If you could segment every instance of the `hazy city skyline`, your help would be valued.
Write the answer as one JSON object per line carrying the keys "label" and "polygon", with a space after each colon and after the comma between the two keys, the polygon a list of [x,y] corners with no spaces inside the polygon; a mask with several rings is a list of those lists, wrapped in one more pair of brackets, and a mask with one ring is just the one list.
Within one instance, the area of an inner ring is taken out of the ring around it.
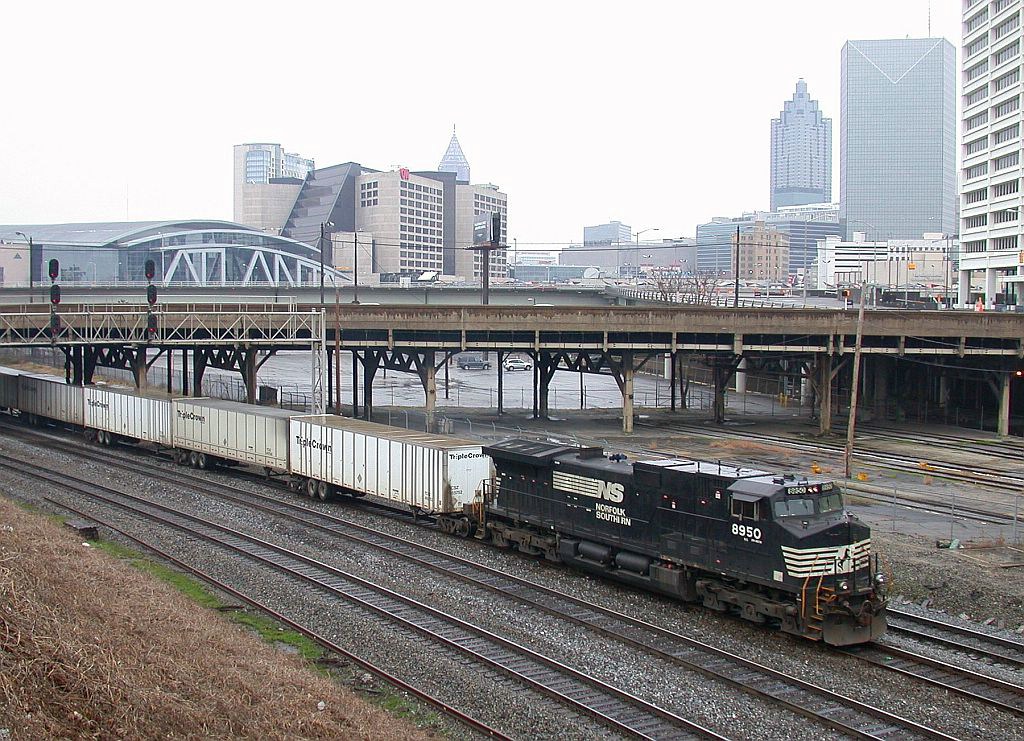
{"label": "hazy city skyline", "polygon": [[[477,183],[493,182],[510,195],[509,234],[524,248],[579,242],[582,226],[618,219],[638,230],[658,226],[655,237],[694,236],[696,225],[713,217],[768,207],[769,123],[802,76],[827,117],[839,120],[839,53],[846,39],[927,37],[929,2],[828,4],[797,1],[771,4],[744,2],[727,10],[697,5],[633,6],[627,11],[601,4],[523,5],[489,17],[462,5],[305,10],[282,17],[273,5],[214,6],[185,3],[163,13],[128,4],[68,5],[54,25],[52,9],[23,6],[4,8],[10,74],[0,133],[4,154],[0,177],[0,224],[232,217],[232,145],[248,141],[274,141],[325,166],[358,157],[379,167],[433,169],[449,144],[453,123]],[[957,3],[935,3],[931,10],[931,37],[947,37],[959,50],[961,22]],[[313,30],[303,36],[251,38],[253,15],[273,13],[276,27]],[[331,28],[358,28],[333,47]],[[296,74],[291,54],[301,57],[303,74]]]}

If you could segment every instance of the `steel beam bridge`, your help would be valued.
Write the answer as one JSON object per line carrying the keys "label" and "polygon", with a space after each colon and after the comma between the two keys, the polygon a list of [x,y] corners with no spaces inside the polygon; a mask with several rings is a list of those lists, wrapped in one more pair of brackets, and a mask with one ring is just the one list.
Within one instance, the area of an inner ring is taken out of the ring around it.
{"label": "steel beam bridge", "polygon": [[[267,354],[289,349],[313,350],[313,396],[332,398],[328,369],[341,352],[352,352],[354,364],[363,366],[364,416],[372,410],[372,379],[380,367],[418,373],[423,384],[428,414],[433,414],[436,397],[436,373],[452,355],[462,351],[523,352],[534,359],[534,415],[546,415],[548,383],[556,370],[612,374],[622,391],[624,431],[632,431],[632,376],[642,365],[659,356],[672,357],[674,409],[676,360],[681,356],[695,357],[711,369],[717,401],[724,398],[725,387],[742,360],[784,359],[805,364],[803,374],[819,400],[823,433],[830,429],[833,382],[853,353],[858,322],[856,310],[689,307],[576,307],[289,305],[209,304],[156,306],[156,332],[147,331],[148,307],[135,305],[63,305],[58,307],[59,329],[52,331],[50,308],[37,305],[0,306],[0,347],[57,346],[64,350],[79,382],[90,382],[77,367],[102,349],[127,348],[136,352],[133,368],[140,368],[139,353],[190,350],[208,366],[238,369],[255,392],[255,360],[240,356],[229,365],[216,365],[228,350]],[[1019,367],[1024,356],[1024,317],[1012,314],[947,311],[882,311],[867,311],[863,325],[863,353],[880,358],[929,357],[941,365],[972,367],[993,375],[989,380],[1008,416],[1008,371]],[[715,408],[716,420],[724,416],[724,401]]]}

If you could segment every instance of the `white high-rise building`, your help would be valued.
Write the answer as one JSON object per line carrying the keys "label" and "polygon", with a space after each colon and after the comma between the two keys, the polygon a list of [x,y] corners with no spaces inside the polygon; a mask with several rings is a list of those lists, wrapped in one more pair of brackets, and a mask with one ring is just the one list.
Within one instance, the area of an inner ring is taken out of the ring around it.
{"label": "white high-rise building", "polygon": [[823,203],[831,200],[832,186],[831,182],[832,160],[831,137],[831,119],[822,115],[817,101],[810,98],[805,80],[799,79],[792,99],[785,102],[779,117],[771,120],[770,209],[774,211],[781,207]]}
{"label": "white high-rise building", "polygon": [[961,173],[959,289],[958,303],[971,304],[973,286],[979,289],[985,305],[994,307],[998,296],[1002,303],[1024,305],[1022,243],[1021,149],[1022,99],[1022,0],[963,0]]}

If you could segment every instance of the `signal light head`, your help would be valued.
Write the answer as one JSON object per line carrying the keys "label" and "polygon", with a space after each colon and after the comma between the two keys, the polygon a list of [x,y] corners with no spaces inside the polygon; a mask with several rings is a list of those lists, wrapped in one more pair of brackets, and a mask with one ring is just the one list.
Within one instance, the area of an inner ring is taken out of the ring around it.
{"label": "signal light head", "polygon": [[150,313],[147,317],[147,327],[146,327],[148,336],[151,337],[155,336],[158,330],[158,324],[156,314]]}
{"label": "signal light head", "polygon": [[152,280],[155,275],[155,262],[151,259],[147,259],[145,262],[144,272],[147,280]]}
{"label": "signal light head", "polygon": [[55,306],[59,304],[61,300],[61,290],[59,285],[53,283],[50,290],[50,302]]}
{"label": "signal light head", "polygon": [[56,280],[59,275],[59,260],[55,258],[51,258],[48,263],[48,274],[51,280]]}
{"label": "signal light head", "polygon": [[147,302],[151,305],[155,305],[157,302],[157,288],[153,285],[149,285],[146,292],[147,298]]}

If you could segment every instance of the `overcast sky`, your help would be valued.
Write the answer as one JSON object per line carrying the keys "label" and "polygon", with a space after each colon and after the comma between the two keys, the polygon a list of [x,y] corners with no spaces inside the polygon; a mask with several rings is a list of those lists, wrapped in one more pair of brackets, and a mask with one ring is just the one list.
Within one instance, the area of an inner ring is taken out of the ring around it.
{"label": "overcast sky", "polygon": [[[553,2],[492,4],[452,2],[302,3],[45,3],[5,2],[0,12],[4,38],[3,110],[0,114],[0,224],[232,217],[232,144],[256,141],[278,142],[324,166],[352,160],[374,169],[435,169],[455,126],[476,182],[495,182],[509,195],[509,233],[522,246],[579,242],[583,226],[618,219],[637,229],[660,228],[644,237],[694,236],[696,223],[769,205],[769,126],[801,76],[833,124],[833,148],[838,154],[840,49],[846,39],[927,37],[929,0],[734,0],[730,2]],[[933,0],[930,30],[960,46],[960,0]],[[838,200],[838,165],[835,161],[833,199]]]}

